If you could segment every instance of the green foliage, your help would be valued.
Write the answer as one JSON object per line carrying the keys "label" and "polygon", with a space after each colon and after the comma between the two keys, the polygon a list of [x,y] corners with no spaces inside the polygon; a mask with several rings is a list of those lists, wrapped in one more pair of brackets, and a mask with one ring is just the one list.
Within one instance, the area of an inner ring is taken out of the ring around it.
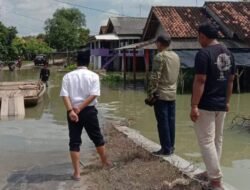
{"label": "green foliage", "polygon": [[28,60],[32,59],[38,54],[47,54],[52,52],[52,50],[48,45],[42,38],[44,37],[43,33],[36,37],[32,36],[24,37],[17,37],[16,35],[17,33],[16,28],[12,27],[8,27],[4,26],[0,21],[0,60],[4,61],[8,61],[12,60],[17,59],[18,56],[20,56],[24,59],[28,59]]}
{"label": "green foliage", "polygon": [[35,59],[33,58],[38,54],[48,54],[52,52],[52,50],[48,45],[47,43],[35,37],[25,37],[23,38],[17,37],[12,41],[13,57],[15,57],[20,56],[27,60]]}
{"label": "green foliage", "polygon": [[41,33],[39,34],[35,37],[39,40],[45,41],[46,36],[44,35],[46,34]]}
{"label": "green foliage", "polygon": [[13,57],[21,56],[25,54],[26,50],[26,43],[24,39],[19,37],[16,37],[13,41],[11,45],[13,50]]}
{"label": "green foliage", "polygon": [[77,65],[75,64],[70,64],[66,67],[66,71],[72,71],[76,69],[77,67]]}
{"label": "green foliage", "polygon": [[53,14],[53,19],[48,19],[45,23],[46,41],[51,47],[56,49],[59,50],[74,50],[81,46],[86,44],[89,33],[89,30],[85,28],[86,24],[85,17],[85,15],[75,8],[72,8],[68,9],[62,8],[62,9],[55,10],[57,11]]}
{"label": "green foliage", "polygon": [[8,27],[4,26],[0,21],[0,60],[11,60],[13,55],[13,50],[11,45],[14,38],[16,37],[17,31],[15,27]]}
{"label": "green foliage", "polygon": [[101,79],[105,82],[112,83],[118,83],[122,81],[123,80],[121,76],[117,74],[109,74],[105,76]]}
{"label": "green foliage", "polygon": [[47,43],[38,39],[34,38],[31,39],[27,41],[26,42],[26,56],[28,59],[32,59],[38,54],[48,54],[52,52],[52,50],[48,45]]}

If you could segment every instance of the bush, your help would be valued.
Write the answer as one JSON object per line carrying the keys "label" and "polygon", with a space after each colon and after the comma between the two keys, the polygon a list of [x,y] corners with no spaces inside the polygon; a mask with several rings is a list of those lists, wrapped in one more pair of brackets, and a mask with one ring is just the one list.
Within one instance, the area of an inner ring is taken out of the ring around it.
{"label": "bush", "polygon": [[66,67],[66,71],[72,71],[76,69],[77,67],[77,65],[75,64],[70,64]]}
{"label": "bush", "polygon": [[110,74],[105,76],[101,79],[105,82],[116,83],[118,83],[122,81],[122,77],[120,75],[114,74]]}

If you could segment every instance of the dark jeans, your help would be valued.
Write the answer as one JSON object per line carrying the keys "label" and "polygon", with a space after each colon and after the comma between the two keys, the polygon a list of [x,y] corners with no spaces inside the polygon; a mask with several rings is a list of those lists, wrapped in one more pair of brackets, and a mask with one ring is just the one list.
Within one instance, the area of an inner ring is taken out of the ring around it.
{"label": "dark jeans", "polygon": [[162,148],[166,153],[170,153],[174,151],[175,139],[175,101],[169,101],[157,100],[154,106],[155,115],[156,117],[158,130],[160,142]]}

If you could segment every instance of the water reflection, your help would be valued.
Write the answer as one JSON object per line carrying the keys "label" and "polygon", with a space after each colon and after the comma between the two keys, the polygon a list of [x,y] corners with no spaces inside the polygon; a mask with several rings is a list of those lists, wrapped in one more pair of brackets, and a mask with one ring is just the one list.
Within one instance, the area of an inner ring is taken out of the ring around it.
{"label": "water reflection", "polygon": [[[236,114],[242,114],[250,116],[249,103],[250,94],[242,94],[240,95],[233,95],[231,103],[231,112],[228,114],[225,125],[226,128],[224,132],[224,145],[222,163],[226,181],[227,181],[236,186],[242,190],[249,190],[250,162],[250,134],[244,130],[230,128],[231,121]],[[102,115],[107,118],[126,119],[126,123],[138,130],[144,135],[154,141],[158,142],[158,136],[156,128],[156,123],[152,107],[144,106],[145,93],[143,88],[136,89],[128,88],[125,91],[123,87],[111,87],[104,84],[102,86],[102,95],[100,98],[99,110]],[[176,123],[177,127],[176,132],[176,153],[195,163],[200,163],[201,159],[192,123],[189,118],[190,104],[190,95],[177,95],[177,114]],[[47,94],[39,105],[33,108],[26,109],[26,119],[34,118],[38,120],[48,120],[47,123],[53,122],[55,124],[65,126],[66,122],[65,115],[65,110],[61,99],[59,96],[61,81],[63,73],[58,73],[56,67],[52,72],[49,89],[47,90]],[[0,80],[19,80],[38,79],[39,69],[32,69],[34,70],[15,71],[11,73],[7,71],[0,71]]]}
{"label": "water reflection", "polygon": [[[249,102],[250,94],[245,94],[237,95],[238,94],[232,96],[231,106],[231,110],[227,117],[225,124],[222,164],[226,181],[229,182],[242,190],[248,190],[250,186],[249,183],[250,170],[249,166],[250,160],[250,135],[247,131],[238,129],[231,129],[231,122],[236,114],[250,115]],[[119,118],[123,117],[126,118],[126,123],[130,124],[131,127],[137,129],[144,135],[154,141],[159,142],[156,127],[156,122],[154,117],[154,113],[152,108],[145,106],[143,101],[146,95],[143,90],[135,90],[129,89],[125,90],[121,88],[111,89],[103,85],[102,90],[102,95],[100,99],[100,109],[101,109],[108,113],[108,118],[111,118],[115,116]],[[190,103],[191,95],[178,95],[177,97],[176,140],[177,138],[176,149],[177,154],[200,166],[201,161],[201,157],[195,134],[193,128],[193,123],[189,120]],[[239,174],[241,177],[239,184],[238,178]]]}

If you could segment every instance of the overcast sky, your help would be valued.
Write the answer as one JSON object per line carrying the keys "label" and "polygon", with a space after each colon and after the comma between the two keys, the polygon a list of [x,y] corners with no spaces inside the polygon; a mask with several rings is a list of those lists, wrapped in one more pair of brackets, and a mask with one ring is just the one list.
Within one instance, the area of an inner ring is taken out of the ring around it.
{"label": "overcast sky", "polygon": [[[68,8],[71,7],[78,8],[86,15],[87,27],[91,29],[91,34],[95,34],[98,33],[100,25],[103,25],[107,23],[108,17],[112,16],[116,16],[116,14],[121,14],[129,16],[142,16],[147,17],[149,13],[150,9],[152,5],[196,6],[196,5],[201,6],[204,4],[204,0],[0,0],[0,21],[1,21],[8,26],[16,26],[18,31],[20,35],[35,35],[44,31],[44,21],[48,18],[50,18],[56,9],[64,7]],[[92,8],[106,11],[106,13],[104,12],[92,10]],[[89,9],[83,7],[89,7]]]}

